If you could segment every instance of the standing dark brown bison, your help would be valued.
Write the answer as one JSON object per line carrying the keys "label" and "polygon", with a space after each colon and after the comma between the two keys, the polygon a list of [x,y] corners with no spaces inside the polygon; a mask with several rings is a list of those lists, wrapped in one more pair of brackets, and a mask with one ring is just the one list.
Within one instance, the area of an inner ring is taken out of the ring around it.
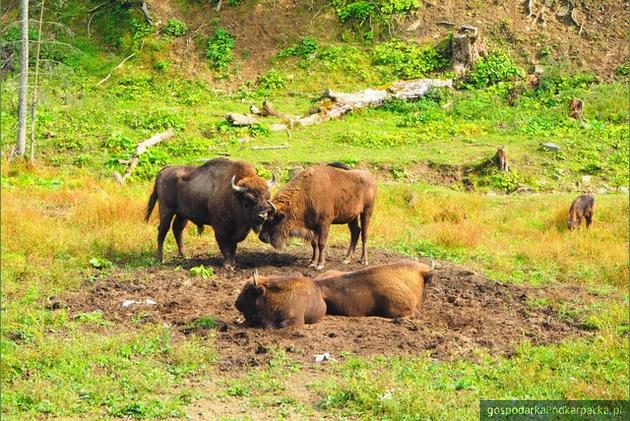
{"label": "standing dark brown bison", "polygon": [[419,317],[426,290],[426,284],[432,280],[434,265],[429,266],[413,261],[403,261],[395,263],[380,265],[352,272],[328,271],[314,278],[320,288],[327,307],[326,314],[355,317],[364,316],[377,316],[389,318],[410,317]]}
{"label": "standing dark brown bison", "polygon": [[351,235],[350,245],[344,262],[349,262],[353,257],[358,239],[361,233],[362,245],[361,263],[367,264],[367,242],[369,222],[373,211],[377,190],[376,182],[369,172],[364,170],[354,170],[344,164],[334,163],[332,164],[312,167],[301,172],[282,190],[272,200],[275,210],[274,215],[266,220],[258,238],[278,249],[284,247],[289,237],[300,237],[311,241],[313,253],[309,266],[322,270],[325,265],[326,244],[331,224],[348,224]]}
{"label": "standing dark brown bison", "polygon": [[591,225],[594,211],[594,197],[590,194],[585,194],[577,197],[572,203],[570,207],[567,223],[568,229],[571,230],[581,225],[583,217],[586,221],[586,226],[588,229]]}
{"label": "standing dark brown bison", "polygon": [[182,233],[189,219],[202,230],[205,224],[213,227],[216,239],[224,259],[224,267],[234,268],[237,244],[245,239],[250,230],[259,232],[272,207],[269,202],[270,194],[269,190],[275,183],[275,175],[269,183],[257,175],[253,166],[247,162],[230,160],[225,158],[216,158],[208,161],[200,166],[171,166],[163,168],[158,174],[146,210],[145,221],[148,221],[155,205],[159,200],[159,209],[160,219],[157,242],[157,258],[161,263],[163,259],[163,242],[173,219],[172,230],[177,243],[180,256],[184,255]]}
{"label": "standing dark brown bison", "polygon": [[305,324],[317,323],[326,313],[326,305],[322,297],[320,289],[312,279],[300,275],[259,277],[255,272],[253,279],[246,282],[235,303],[236,307],[244,316],[249,326],[260,326],[267,328],[299,327]]}

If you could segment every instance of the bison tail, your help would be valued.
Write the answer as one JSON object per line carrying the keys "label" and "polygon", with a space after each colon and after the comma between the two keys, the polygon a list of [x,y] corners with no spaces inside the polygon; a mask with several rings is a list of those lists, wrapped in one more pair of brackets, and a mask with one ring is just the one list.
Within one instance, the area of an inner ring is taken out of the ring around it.
{"label": "bison tail", "polygon": [[144,220],[146,222],[148,222],[152,212],[158,199],[157,190],[157,181],[154,186],[153,190],[149,199],[145,213]]}

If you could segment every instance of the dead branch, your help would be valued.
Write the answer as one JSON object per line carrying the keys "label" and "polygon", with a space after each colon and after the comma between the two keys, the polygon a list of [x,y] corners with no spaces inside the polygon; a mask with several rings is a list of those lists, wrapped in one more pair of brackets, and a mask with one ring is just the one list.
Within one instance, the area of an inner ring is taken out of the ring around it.
{"label": "dead branch", "polygon": [[252,145],[251,150],[272,150],[285,149],[289,148],[289,145],[287,144],[283,144],[285,145],[266,146],[253,146]]}
{"label": "dead branch", "polygon": [[222,4],[223,0],[219,0],[216,7],[215,11],[218,12],[219,12],[222,6]]}
{"label": "dead branch", "polygon": [[[290,128],[294,126],[309,126],[340,117],[356,109],[381,106],[388,99],[395,98],[409,100],[416,99],[426,94],[430,88],[452,88],[452,80],[424,79],[393,82],[388,89],[367,89],[358,92],[348,93],[326,90],[320,103],[305,115],[301,116],[293,116],[278,112],[269,101],[264,101],[260,116],[274,116],[284,118],[286,123],[275,123],[270,126],[270,131],[278,131],[287,130],[287,135],[291,138]],[[234,125],[250,125],[258,122],[253,115],[247,115],[235,113],[226,114],[226,119]]]}
{"label": "dead branch", "polygon": [[115,71],[119,68],[128,60],[135,56],[135,53],[132,53],[127,57],[112,70],[105,78],[98,82],[95,86],[98,87],[109,79],[113,73]]}
{"label": "dead branch", "polygon": [[203,22],[198,28],[194,30],[191,34],[186,40],[186,45],[188,46],[200,31],[206,24],[206,22]]}
{"label": "dead branch", "polygon": [[534,0],[528,0],[527,4],[528,14],[526,18],[530,18],[533,16],[534,16],[533,10],[533,6]]}
{"label": "dead branch", "polygon": [[153,25],[153,20],[149,12],[146,2],[146,0],[144,0],[142,3],[141,10],[143,13],[147,21],[150,25]]}
{"label": "dead branch", "polygon": [[127,169],[122,177],[119,172],[114,172],[113,176],[119,183],[123,184],[128,177],[132,175],[133,172],[139,163],[140,155],[144,153],[147,149],[173,137],[175,133],[173,129],[170,128],[164,132],[155,135],[137,145],[132,157],[128,162]]}
{"label": "dead branch", "polygon": [[87,13],[92,13],[109,3],[111,2],[111,0],[107,0],[87,11]]}

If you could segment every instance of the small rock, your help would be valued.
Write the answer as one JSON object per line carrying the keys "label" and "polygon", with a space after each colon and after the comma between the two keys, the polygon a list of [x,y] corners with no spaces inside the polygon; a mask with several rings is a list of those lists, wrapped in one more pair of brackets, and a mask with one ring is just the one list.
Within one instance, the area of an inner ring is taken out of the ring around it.
{"label": "small rock", "polygon": [[539,64],[538,64],[534,66],[534,73],[538,74],[542,74],[544,71],[544,66]]}
{"label": "small rock", "polygon": [[542,148],[550,151],[557,152],[560,150],[560,146],[554,143],[549,142],[547,143],[540,144]]}
{"label": "small rock", "polygon": [[331,358],[329,353],[328,352],[324,352],[326,353],[316,355],[315,358],[315,362],[319,363],[330,360]]}

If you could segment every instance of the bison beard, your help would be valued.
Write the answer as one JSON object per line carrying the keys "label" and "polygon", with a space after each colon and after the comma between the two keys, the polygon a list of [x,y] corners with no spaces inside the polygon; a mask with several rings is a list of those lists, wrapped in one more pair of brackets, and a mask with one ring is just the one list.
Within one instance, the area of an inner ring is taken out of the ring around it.
{"label": "bison beard", "polygon": [[253,166],[247,162],[230,160],[225,158],[216,158],[200,166],[171,166],[163,168],[158,174],[146,210],[145,221],[148,221],[155,205],[159,202],[160,223],[158,228],[157,249],[157,258],[161,263],[163,259],[163,243],[171,225],[180,256],[184,257],[183,231],[188,221],[193,222],[201,232],[205,224],[213,227],[216,239],[224,259],[225,268],[233,268],[235,264],[235,255],[238,242],[243,241],[251,229],[258,233],[273,206],[269,202],[270,197],[269,188],[275,184],[275,175],[269,183],[257,175]]}
{"label": "bison beard", "polygon": [[259,237],[264,242],[269,243],[278,250],[285,245],[289,237],[299,237],[311,242],[313,253],[309,266],[322,270],[325,265],[326,242],[331,224],[348,224],[352,236],[344,263],[348,263],[353,258],[360,233],[362,241],[362,251],[361,262],[367,265],[367,237],[370,219],[373,211],[377,188],[375,180],[366,170],[353,170],[341,163],[333,164],[309,168],[300,173],[281,191],[276,195],[273,201],[275,205],[273,216],[265,221]]}

